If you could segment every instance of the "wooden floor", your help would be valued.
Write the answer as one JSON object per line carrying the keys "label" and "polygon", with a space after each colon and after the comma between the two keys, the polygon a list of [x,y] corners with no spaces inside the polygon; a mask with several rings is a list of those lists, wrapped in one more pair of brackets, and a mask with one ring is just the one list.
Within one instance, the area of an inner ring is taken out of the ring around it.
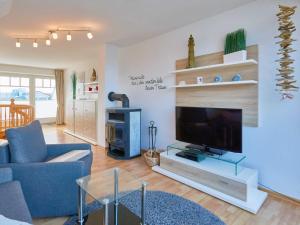
{"label": "wooden floor", "polygon": [[[218,199],[173,180],[157,173],[153,172],[150,168],[146,166],[142,158],[138,158],[128,161],[118,161],[106,156],[104,149],[97,147],[93,147],[94,156],[94,160],[92,168],[92,172],[98,171],[114,167],[120,167],[127,170],[146,181],[149,182],[149,189],[156,190],[161,190],[179,195],[196,202],[221,218],[227,225],[300,225],[300,205],[284,199],[273,196],[269,196],[260,210],[258,214],[254,215]],[[45,136],[47,143],[59,143],[82,142],[80,140],[68,135],[64,134],[62,127],[58,127],[46,125],[44,127]],[[67,218],[53,218],[51,219],[44,219],[34,220],[34,225],[62,225]]]}

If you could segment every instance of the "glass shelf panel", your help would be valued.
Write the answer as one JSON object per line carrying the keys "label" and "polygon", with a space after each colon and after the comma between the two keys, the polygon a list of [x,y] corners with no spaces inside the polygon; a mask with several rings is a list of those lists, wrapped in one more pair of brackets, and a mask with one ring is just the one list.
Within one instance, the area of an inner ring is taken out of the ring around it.
{"label": "glass shelf panel", "polygon": [[204,161],[206,157],[207,158],[218,160],[231,164],[235,167],[235,175],[237,175],[239,171],[238,165],[246,158],[246,156],[240,153],[226,152],[223,155],[213,154],[196,149],[187,148],[186,146],[190,145],[187,143],[181,142],[179,142],[172,144],[167,147],[167,153],[172,150],[186,151],[190,150],[197,151],[197,155],[198,153]]}

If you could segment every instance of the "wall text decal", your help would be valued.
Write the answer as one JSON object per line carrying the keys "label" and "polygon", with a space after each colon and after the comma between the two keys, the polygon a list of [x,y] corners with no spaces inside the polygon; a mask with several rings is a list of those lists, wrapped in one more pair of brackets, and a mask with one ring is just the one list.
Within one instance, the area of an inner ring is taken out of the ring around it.
{"label": "wall text decal", "polygon": [[167,88],[164,84],[163,78],[161,76],[154,78],[147,79],[144,74],[139,74],[141,75],[129,76],[130,84],[130,85],[138,87],[142,87],[147,91],[154,91],[163,90]]}

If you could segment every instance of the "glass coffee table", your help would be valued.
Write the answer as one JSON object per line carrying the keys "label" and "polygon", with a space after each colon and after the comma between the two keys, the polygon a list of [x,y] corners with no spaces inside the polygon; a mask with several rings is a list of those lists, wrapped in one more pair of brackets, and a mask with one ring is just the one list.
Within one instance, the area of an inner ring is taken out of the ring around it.
{"label": "glass coffee table", "polygon": [[[117,168],[111,169],[95,173],[91,175],[77,179],[76,181],[78,185],[79,189],[78,216],[78,225],[145,225],[145,212],[146,190],[147,183],[135,177],[129,172],[125,170]],[[134,214],[121,203],[120,200],[134,191],[141,191],[141,217],[139,217]],[[102,208],[84,217],[84,209],[86,205],[86,193],[94,200],[103,205]]]}

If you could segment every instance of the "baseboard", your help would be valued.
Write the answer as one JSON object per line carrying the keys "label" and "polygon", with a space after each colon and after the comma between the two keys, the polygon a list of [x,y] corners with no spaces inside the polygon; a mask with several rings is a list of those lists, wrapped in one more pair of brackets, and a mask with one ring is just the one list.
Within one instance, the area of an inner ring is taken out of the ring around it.
{"label": "baseboard", "polygon": [[97,145],[97,142],[88,138],[78,135],[73,132],[66,129],[65,128],[64,132],[75,137],[83,140],[91,144],[96,145]]}
{"label": "baseboard", "polygon": [[284,200],[294,204],[296,204],[300,206],[300,200],[295,198],[293,198],[283,194],[269,189],[259,186],[259,189],[263,191],[268,193],[270,196]]}

